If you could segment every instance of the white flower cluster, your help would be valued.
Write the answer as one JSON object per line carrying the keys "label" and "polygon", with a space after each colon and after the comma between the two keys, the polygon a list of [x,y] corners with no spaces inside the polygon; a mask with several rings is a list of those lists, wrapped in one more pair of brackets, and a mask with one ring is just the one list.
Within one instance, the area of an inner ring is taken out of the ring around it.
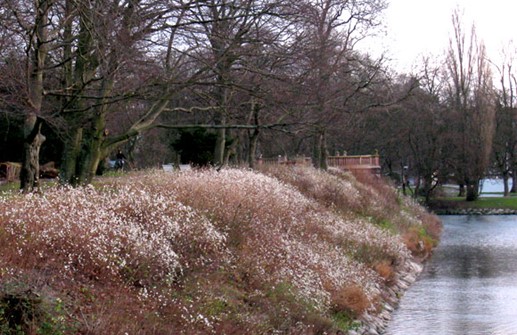
{"label": "white flower cluster", "polygon": [[[58,188],[46,191],[43,195],[21,195],[0,201],[0,241],[7,241],[15,256],[30,262],[61,267],[65,275],[81,274],[94,278],[106,278],[137,287],[142,302],[151,297],[157,298],[164,306],[176,304],[171,296],[154,291],[155,286],[169,287],[179,279],[186,281],[189,274],[198,275],[220,270],[270,284],[290,283],[302,297],[324,312],[330,306],[333,294],[349,286],[360,286],[371,302],[379,295],[381,277],[372,268],[372,264],[362,263],[357,254],[377,252],[380,259],[386,258],[402,264],[411,256],[399,238],[377,227],[365,218],[330,210],[333,195],[343,197],[339,202],[357,210],[362,208],[368,190],[358,188],[355,181],[311,169],[287,170],[274,177],[244,169],[224,169],[172,173],[149,171],[132,174],[110,181],[106,187]],[[218,320],[199,312],[194,296],[191,307],[178,300],[184,322],[211,328]],[[8,264],[0,264],[0,274],[7,273]],[[321,195],[322,202],[312,199],[311,194]]]}
{"label": "white flower cluster", "polygon": [[[5,232],[10,235],[18,254],[27,258],[36,257],[37,261],[53,261],[62,262],[63,270],[67,272],[79,270],[93,277],[111,276],[124,282],[129,281],[142,286],[153,285],[152,281],[171,281],[187,267],[211,261],[210,257],[216,258],[213,253],[223,251],[225,237],[214,228],[207,219],[195,213],[193,209],[178,202],[170,195],[154,194],[137,183],[128,183],[114,190],[105,189],[97,190],[90,186],[79,188],[58,188],[48,191],[43,195],[31,195],[0,203],[0,221]],[[194,244],[196,255],[191,254]]]}
{"label": "white flower cluster", "polygon": [[[373,270],[353,259],[353,248],[359,245],[376,246],[390,257],[396,257],[403,261],[410,255],[399,239],[365,221],[347,221],[340,216],[331,212],[304,196],[294,187],[262,174],[246,170],[228,169],[219,171],[196,171],[172,175],[168,187],[174,189],[180,201],[200,210],[213,220],[220,229],[241,240],[232,242],[238,246],[236,259],[245,264],[247,271],[251,272],[267,281],[279,282],[286,280],[294,284],[307,300],[311,300],[318,306],[323,308],[328,305],[330,292],[344,286],[355,284],[362,286],[365,292],[372,300],[378,292],[379,277]],[[349,182],[350,197],[355,197],[354,189]],[[316,180],[307,184],[318,184]]]}

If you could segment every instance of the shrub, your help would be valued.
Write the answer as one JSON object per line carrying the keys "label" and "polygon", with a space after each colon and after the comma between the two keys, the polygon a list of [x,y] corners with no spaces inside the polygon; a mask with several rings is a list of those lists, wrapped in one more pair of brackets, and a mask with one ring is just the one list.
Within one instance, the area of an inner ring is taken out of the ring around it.
{"label": "shrub", "polygon": [[395,271],[390,261],[385,260],[385,261],[378,262],[374,267],[375,270],[380,276],[387,284],[391,284],[394,282],[395,276]]}
{"label": "shrub", "polygon": [[[97,187],[46,189],[43,195],[20,195],[0,199],[0,283],[23,276],[26,286],[33,288],[51,301],[65,297],[71,306],[71,324],[77,321],[76,333],[87,334],[161,333],[194,334],[282,333],[313,334],[333,332],[345,318],[330,319],[331,315],[347,315],[353,318],[374,307],[383,286],[390,281],[398,266],[402,266],[412,257],[397,232],[413,232],[416,245],[438,232],[436,222],[404,200],[395,201],[399,210],[385,210],[376,187],[360,184],[351,174],[341,173],[330,174],[312,169],[295,169],[272,171],[267,175],[247,170],[229,169],[166,173],[160,171],[134,172],[119,178],[104,178]],[[43,319],[33,318],[40,328]]]}
{"label": "shrub", "polygon": [[367,296],[364,292],[360,285],[355,284],[353,285],[345,286],[341,288],[336,292],[332,296],[332,301],[331,305],[334,312],[345,312],[349,314],[354,318],[361,315],[365,311],[370,307],[370,301]]}
{"label": "shrub", "polygon": [[429,234],[424,226],[416,226],[411,228],[404,233],[402,237],[404,242],[408,248],[414,256],[419,257],[425,258],[429,256],[436,245],[437,245],[438,241]]}
{"label": "shrub", "polygon": [[120,280],[126,283],[149,289],[158,281],[165,284],[173,280],[189,266],[197,266],[210,260],[210,255],[219,255],[224,241],[224,236],[217,232],[208,221],[187,207],[170,198],[154,195],[136,185],[118,188],[116,193],[106,189],[98,191],[90,187],[74,189],[54,189],[46,192],[44,196],[30,195],[12,202],[0,215],[0,219],[5,233],[0,236],[3,240],[2,248],[7,254],[30,267],[37,267],[40,262],[50,262],[70,273],[77,272],[92,278],[114,281]]}

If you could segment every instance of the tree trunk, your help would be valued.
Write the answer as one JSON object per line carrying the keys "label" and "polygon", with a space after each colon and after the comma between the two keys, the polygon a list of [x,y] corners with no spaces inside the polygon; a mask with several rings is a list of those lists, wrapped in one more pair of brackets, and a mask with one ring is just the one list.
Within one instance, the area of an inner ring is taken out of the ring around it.
{"label": "tree trunk", "polygon": [[432,197],[434,191],[438,184],[435,180],[434,176],[432,173],[425,178],[424,188],[425,204],[429,204]]}
{"label": "tree trunk", "polygon": [[317,169],[321,168],[320,167],[321,158],[321,154],[322,142],[321,144],[322,139],[319,132],[315,132],[314,136],[313,137],[313,145],[312,158],[313,166]]}
{"label": "tree trunk", "polygon": [[415,199],[416,197],[417,199],[420,194],[421,183],[421,179],[422,179],[420,175],[418,175],[416,179],[415,187],[415,191],[414,195]]}
{"label": "tree trunk", "polygon": [[513,193],[517,193],[517,168],[514,168],[512,171],[512,186],[510,192]]}
{"label": "tree trunk", "polygon": [[93,136],[89,135],[85,140],[83,146],[81,158],[77,176],[79,185],[83,185],[90,184],[97,169],[101,158],[101,149],[102,141],[94,135]]}
{"label": "tree trunk", "polygon": [[220,166],[224,165],[225,150],[226,142],[226,129],[224,128],[220,128],[222,129],[218,129],[216,142],[214,150],[214,162],[213,162],[215,166]]}
{"label": "tree trunk", "polygon": [[[232,133],[231,131],[227,131],[228,133],[229,138],[232,138],[231,144],[229,146],[225,151],[224,156],[224,166],[228,166],[232,161],[232,163],[236,163],[237,149],[239,142],[238,138],[233,138]],[[232,160],[232,156],[233,154],[233,158]]]}
{"label": "tree trunk", "polygon": [[321,136],[321,140],[320,145],[321,143],[320,156],[320,161],[319,165],[322,170],[327,170],[328,168],[327,161],[328,153],[326,137],[326,132],[324,131],[323,130],[320,136]]}
{"label": "tree trunk", "polygon": [[313,166],[318,169],[327,170],[328,168],[327,161],[328,153],[325,130],[319,130],[314,134],[313,151],[312,156]]}
{"label": "tree trunk", "polygon": [[103,147],[103,143],[105,139],[105,114],[98,114],[92,126],[85,125],[90,129],[86,130],[81,127],[73,130],[69,140],[65,145],[63,164],[63,183],[69,183],[74,186],[88,184],[91,182],[97,170],[100,161],[103,159],[105,151]]}
{"label": "tree trunk", "polygon": [[[85,137],[82,149],[82,156],[81,164],[78,175],[80,184],[90,184],[95,175],[100,162],[105,154],[103,147],[104,141],[106,137],[106,126],[107,104],[104,104],[99,107],[95,114],[90,131],[86,137]],[[110,80],[103,82],[103,88],[99,93],[105,96],[111,93],[112,84]]]}
{"label": "tree trunk", "polygon": [[468,181],[466,184],[467,188],[467,192],[466,199],[468,201],[474,201],[478,199],[479,195],[479,180],[475,179],[477,180],[472,181]]}
{"label": "tree trunk", "polygon": [[[214,151],[214,166],[223,166],[224,164],[226,141],[226,135],[227,131],[224,127],[217,130],[217,136]],[[221,126],[225,126],[226,124],[227,93],[225,87],[217,87],[216,92],[216,98],[220,106],[214,121],[216,125]],[[222,76],[219,76],[217,80],[221,83],[225,82]]]}
{"label": "tree trunk", "polygon": [[258,127],[260,123],[259,117],[261,108],[261,105],[252,98],[251,105],[251,111],[250,115],[249,120],[253,119],[254,123],[257,127],[250,134],[248,131],[249,140],[248,163],[250,168],[253,169],[255,168],[256,158],[256,153],[258,142],[260,131]]}
{"label": "tree trunk", "polygon": [[425,192],[425,203],[428,204],[429,204],[431,199],[432,191],[431,189],[426,189]]}
{"label": "tree trunk", "polygon": [[38,189],[39,185],[39,154],[42,143],[45,141],[45,137],[41,133],[41,123],[36,114],[30,113],[25,120],[24,125],[24,140],[22,162],[22,167],[20,177],[20,188],[25,193],[27,193]]}
{"label": "tree trunk", "polygon": [[[406,171],[404,167],[404,164],[401,164],[401,176],[402,192],[405,197],[407,194],[406,188],[407,184],[407,180]],[[392,175],[392,169],[389,165],[390,175]]]}
{"label": "tree trunk", "polygon": [[465,197],[466,195],[466,193],[465,184],[461,183],[457,186],[459,186],[459,190],[458,197]]}
{"label": "tree trunk", "polygon": [[509,195],[509,176],[506,172],[503,176],[504,193],[504,197],[508,197]]}
{"label": "tree trunk", "polygon": [[38,117],[41,112],[43,102],[44,82],[44,75],[45,63],[48,51],[48,32],[49,28],[48,21],[48,17],[52,2],[47,0],[39,0],[34,2],[36,13],[34,25],[34,31],[30,33],[32,39],[28,53],[30,55],[29,66],[27,70],[28,75],[27,79],[28,85],[27,89],[29,110],[24,122],[24,135],[22,159],[22,168],[20,176],[20,187],[24,193],[30,192],[39,187],[39,154],[42,143],[45,141],[45,137],[41,133],[41,119]]}
{"label": "tree trunk", "polygon": [[83,137],[83,129],[84,128],[80,127],[73,130],[65,144],[63,155],[63,160],[61,168],[61,182],[65,184],[78,185],[78,180],[76,176],[78,167],[78,160],[80,156],[81,150],[81,145]]}
{"label": "tree trunk", "polygon": [[257,127],[252,133],[249,139],[250,142],[249,146],[248,157],[248,162],[249,166],[251,169],[255,169],[256,165],[256,154],[258,142],[259,135],[259,131]]}

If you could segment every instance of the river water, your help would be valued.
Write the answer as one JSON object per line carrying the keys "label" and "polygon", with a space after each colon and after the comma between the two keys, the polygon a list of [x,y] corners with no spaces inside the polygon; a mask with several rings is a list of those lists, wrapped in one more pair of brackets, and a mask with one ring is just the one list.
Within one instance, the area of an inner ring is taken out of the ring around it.
{"label": "river water", "polygon": [[517,216],[441,216],[444,227],[441,241],[430,261],[426,265],[418,281],[406,292],[384,335],[517,335]]}

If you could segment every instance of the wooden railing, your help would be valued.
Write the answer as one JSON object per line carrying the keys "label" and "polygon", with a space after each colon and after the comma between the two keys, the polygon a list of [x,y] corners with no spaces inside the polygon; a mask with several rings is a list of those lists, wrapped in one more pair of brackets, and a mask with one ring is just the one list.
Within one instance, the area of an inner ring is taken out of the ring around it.
{"label": "wooden railing", "polygon": [[356,173],[365,173],[379,176],[381,172],[381,169],[379,156],[376,152],[374,155],[355,155],[329,156],[327,160],[328,166],[338,168],[343,170],[352,171]]}
{"label": "wooden railing", "polygon": [[343,156],[329,156],[327,160],[328,166],[344,168],[361,167],[361,166],[366,167],[380,167],[379,155],[358,155],[350,156],[347,155]]}
{"label": "wooden railing", "polygon": [[[363,171],[375,174],[380,174],[380,162],[379,155],[376,153],[372,155],[339,155],[327,157],[327,166],[332,167],[339,168],[343,170]],[[273,165],[312,165],[310,157],[299,156],[290,159],[285,156],[279,156],[275,158],[258,158],[258,164]]]}

